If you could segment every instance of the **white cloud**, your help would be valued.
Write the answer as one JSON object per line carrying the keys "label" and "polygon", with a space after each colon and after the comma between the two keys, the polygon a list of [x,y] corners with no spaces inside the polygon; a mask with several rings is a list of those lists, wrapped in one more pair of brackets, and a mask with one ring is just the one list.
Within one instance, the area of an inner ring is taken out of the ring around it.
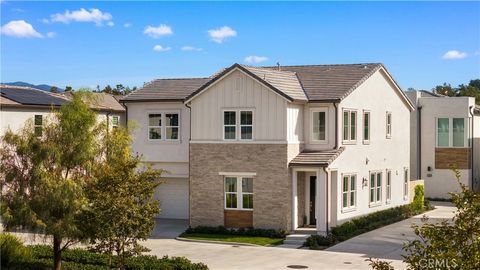
{"label": "white cloud", "polygon": [[257,56],[251,55],[253,56],[247,56],[244,60],[245,62],[250,63],[260,63],[268,60],[268,58],[263,56]]}
{"label": "white cloud", "polygon": [[447,52],[441,57],[444,59],[453,60],[458,59],[462,59],[468,56],[466,52],[461,52],[457,50],[451,50]]}
{"label": "white cloud", "polygon": [[113,27],[114,26],[114,22],[113,21],[109,21],[108,23],[107,21],[107,25],[110,27]]}
{"label": "white cloud", "polygon": [[231,28],[227,26],[223,26],[223,27],[215,29],[208,30],[209,35],[212,41],[219,43],[224,43],[222,42],[228,38],[237,36],[237,32]]}
{"label": "white cloud", "polygon": [[49,38],[53,38],[56,37],[57,33],[55,32],[49,32],[45,35]]}
{"label": "white cloud", "polygon": [[50,16],[50,22],[61,22],[67,24],[71,22],[94,22],[97,26],[101,26],[105,22],[109,23],[112,19],[112,15],[110,13],[104,12],[98,9],[93,8],[88,10],[81,8],[82,9],[71,11],[67,10],[62,14],[58,13]]}
{"label": "white cloud", "polygon": [[145,28],[144,33],[145,34],[153,38],[158,38],[162,36],[172,35],[173,33],[173,32],[170,26],[163,24],[162,24],[157,27],[151,26],[149,25]]}
{"label": "white cloud", "polygon": [[171,48],[169,47],[163,47],[160,45],[155,45],[153,48],[153,50],[159,52],[163,52],[171,50]]}
{"label": "white cloud", "polygon": [[13,8],[12,11],[20,13],[26,12],[22,9],[18,8]]}
{"label": "white cloud", "polygon": [[201,51],[204,49],[200,48],[199,48],[191,46],[185,46],[180,49],[183,51]]}
{"label": "white cloud", "polygon": [[34,29],[32,25],[23,20],[17,20],[15,21],[11,21],[1,27],[1,34],[20,38],[43,38],[43,35],[38,32]]}
{"label": "white cloud", "polygon": [[130,23],[125,23],[122,25],[126,28],[128,28],[132,26],[132,24]]}
{"label": "white cloud", "polygon": [[40,22],[47,24],[51,23],[50,22],[48,19],[44,18],[40,20],[42,21]]}

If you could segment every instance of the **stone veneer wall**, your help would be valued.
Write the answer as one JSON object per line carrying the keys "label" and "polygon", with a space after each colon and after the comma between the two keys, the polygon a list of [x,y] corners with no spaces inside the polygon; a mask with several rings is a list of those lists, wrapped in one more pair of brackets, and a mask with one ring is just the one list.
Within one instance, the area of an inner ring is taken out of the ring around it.
{"label": "stone veneer wall", "polygon": [[286,144],[249,144],[239,143],[235,144],[223,143],[214,144],[192,143],[190,147],[190,226],[215,226],[224,225],[224,178],[218,172],[255,172],[253,187],[254,193],[253,226],[257,228],[290,229],[291,225],[291,179],[289,175]]}

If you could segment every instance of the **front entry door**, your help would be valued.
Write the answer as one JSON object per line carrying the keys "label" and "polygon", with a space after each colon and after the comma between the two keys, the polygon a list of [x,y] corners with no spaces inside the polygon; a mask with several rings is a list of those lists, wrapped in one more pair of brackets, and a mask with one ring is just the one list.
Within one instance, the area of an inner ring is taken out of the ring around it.
{"label": "front entry door", "polygon": [[310,176],[310,189],[309,193],[310,193],[309,199],[310,197],[309,206],[310,211],[309,214],[309,225],[316,225],[315,211],[315,207],[316,189],[316,176]]}

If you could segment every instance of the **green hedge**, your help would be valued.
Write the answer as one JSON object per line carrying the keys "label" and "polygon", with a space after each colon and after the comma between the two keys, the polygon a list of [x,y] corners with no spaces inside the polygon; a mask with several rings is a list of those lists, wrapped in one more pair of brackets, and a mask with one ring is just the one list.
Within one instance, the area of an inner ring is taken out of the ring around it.
{"label": "green hedge", "polygon": [[[106,269],[117,268],[116,263],[116,257],[98,253],[82,249],[66,249],[62,254],[62,269],[67,270],[102,270]],[[127,258],[126,263],[126,270],[190,270],[208,270],[207,265],[200,263],[194,263],[183,257],[167,257],[159,258],[155,256],[142,255],[140,256]],[[41,270],[52,269],[53,265],[53,251],[51,247],[44,245],[26,246],[20,245],[28,251],[29,256],[8,265],[3,264],[4,257],[2,255],[2,262],[1,269],[9,269],[14,270],[18,269],[27,270]],[[110,258],[112,262],[111,268],[109,265]]]}
{"label": "green hedge", "polygon": [[225,235],[248,236],[253,236],[275,238],[285,238],[288,233],[283,230],[266,229],[248,228],[238,228],[240,229],[227,228],[223,226],[214,227],[204,226],[197,226],[199,227],[189,228],[184,232],[187,234],[201,233],[204,234],[221,234]]}
{"label": "green hedge", "polygon": [[332,228],[330,235],[324,236],[314,235],[308,238],[304,245],[314,248],[318,246],[330,246],[340,241],[344,241],[353,237],[380,227],[400,221],[423,212],[427,209],[432,209],[428,201],[424,201],[424,186],[418,185],[415,189],[415,195],[412,203],[376,212],[360,217],[352,219],[336,227]]}

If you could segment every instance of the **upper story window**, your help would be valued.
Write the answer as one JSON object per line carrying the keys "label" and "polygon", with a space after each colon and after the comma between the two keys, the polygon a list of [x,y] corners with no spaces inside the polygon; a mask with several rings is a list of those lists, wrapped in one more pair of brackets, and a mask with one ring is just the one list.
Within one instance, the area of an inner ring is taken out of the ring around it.
{"label": "upper story window", "polygon": [[382,192],[382,173],[380,172],[371,172],[370,175],[370,205],[372,205],[381,204]]}
{"label": "upper story window", "polygon": [[179,140],[179,113],[171,112],[157,112],[148,114],[148,126],[149,140],[153,140],[174,141]]}
{"label": "upper story window", "polygon": [[119,116],[112,116],[112,128],[114,129],[118,128],[119,124]]}
{"label": "upper story window", "polygon": [[391,138],[392,134],[392,114],[391,112],[387,112],[386,115],[386,138]]}
{"label": "upper story window", "polygon": [[465,134],[465,118],[437,118],[437,147],[465,147],[465,141],[466,143]]}
{"label": "upper story window", "polygon": [[342,208],[345,209],[351,209],[355,208],[356,204],[356,175],[352,174],[350,175],[343,175],[342,192]]}
{"label": "upper story window", "polygon": [[391,170],[387,170],[386,173],[386,201],[388,204],[391,200],[391,180],[392,174]]}
{"label": "upper story window", "polygon": [[343,113],[343,141],[349,143],[354,143],[356,142],[357,112],[354,110],[344,110]]}
{"label": "upper story window", "polygon": [[253,140],[253,110],[225,110],[223,113],[223,136],[224,140]]}
{"label": "upper story window", "polygon": [[371,126],[370,112],[368,111],[364,111],[363,116],[363,142],[365,143],[369,143],[370,139],[370,124]]}
{"label": "upper story window", "polygon": [[327,140],[327,109],[313,109],[312,112],[312,141],[315,142],[326,142]]}
{"label": "upper story window", "polygon": [[43,116],[41,115],[35,115],[34,118],[34,133],[36,137],[41,137],[43,133]]}
{"label": "upper story window", "polygon": [[225,209],[253,210],[253,178],[249,177],[231,176],[226,176],[224,185],[225,193]]}

